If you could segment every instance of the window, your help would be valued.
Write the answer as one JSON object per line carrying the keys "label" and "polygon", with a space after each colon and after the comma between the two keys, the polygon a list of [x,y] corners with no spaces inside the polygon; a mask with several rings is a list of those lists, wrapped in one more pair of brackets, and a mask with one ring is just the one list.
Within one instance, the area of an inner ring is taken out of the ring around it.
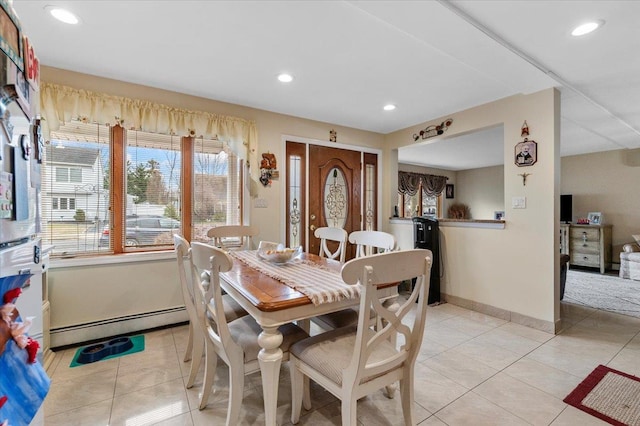
{"label": "window", "polygon": [[55,197],[51,199],[52,209],[55,210],[71,210],[75,209],[76,201],[74,198],[57,198]]}
{"label": "window", "polygon": [[154,134],[115,127],[73,121],[62,125],[59,130],[51,132],[51,140],[47,143],[42,170],[43,181],[42,194],[43,240],[55,246],[52,254],[97,253],[119,253],[131,251],[166,249],[173,246],[173,233],[189,233],[192,240],[208,241],[206,231],[216,224],[240,224],[242,216],[241,194],[242,170],[241,163],[236,156],[229,153],[221,141]]}
{"label": "window", "polygon": [[56,167],[56,182],[82,182],[82,169],[80,168]]}
{"label": "window", "polygon": [[420,186],[420,190],[414,196],[398,193],[398,205],[404,207],[399,210],[399,217],[411,218],[412,217],[426,215],[433,215],[436,217],[441,217],[441,201],[442,195],[436,196],[427,196]]}
{"label": "window", "polygon": [[219,141],[200,138],[195,138],[192,145],[193,153],[193,164],[190,168],[193,172],[193,189],[191,209],[191,221],[192,225],[191,236],[191,241],[211,241],[206,235],[207,230],[213,226],[226,225],[238,225],[242,223],[242,190],[243,174],[242,162]]}

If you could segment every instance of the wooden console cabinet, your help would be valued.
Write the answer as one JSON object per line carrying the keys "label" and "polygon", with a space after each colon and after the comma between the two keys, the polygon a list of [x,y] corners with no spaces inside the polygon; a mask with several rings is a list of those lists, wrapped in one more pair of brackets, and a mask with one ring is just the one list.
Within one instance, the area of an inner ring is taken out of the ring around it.
{"label": "wooden console cabinet", "polygon": [[567,225],[563,224],[561,227],[561,253],[570,255],[570,265],[600,268],[600,273],[604,273],[607,268],[611,269],[612,263],[612,225],[581,225],[573,224]]}

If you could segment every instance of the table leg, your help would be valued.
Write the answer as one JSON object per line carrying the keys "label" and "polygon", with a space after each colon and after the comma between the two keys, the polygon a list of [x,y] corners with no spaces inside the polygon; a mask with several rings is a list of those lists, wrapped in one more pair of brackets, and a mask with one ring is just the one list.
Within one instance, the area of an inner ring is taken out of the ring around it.
{"label": "table leg", "polygon": [[280,346],[284,338],[277,327],[270,327],[262,326],[263,330],[257,339],[261,349],[258,356],[261,372],[265,413],[265,426],[276,426],[276,421],[277,397],[279,381],[279,375],[283,354]]}

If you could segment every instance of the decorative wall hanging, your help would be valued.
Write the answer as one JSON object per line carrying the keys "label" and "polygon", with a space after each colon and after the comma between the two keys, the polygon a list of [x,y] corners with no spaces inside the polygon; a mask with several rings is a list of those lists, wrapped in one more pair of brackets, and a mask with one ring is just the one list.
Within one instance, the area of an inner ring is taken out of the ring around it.
{"label": "decorative wall hanging", "polygon": [[445,195],[446,199],[453,199],[454,197],[454,185],[452,184],[446,184],[446,186]]}
{"label": "decorative wall hanging", "polygon": [[523,173],[518,175],[521,176],[523,180],[523,186],[526,186],[526,183],[527,177],[531,175],[530,173]]}
{"label": "decorative wall hanging", "polygon": [[515,147],[515,156],[514,160],[515,164],[519,167],[531,166],[537,162],[537,143],[534,141],[530,141],[525,137],[524,141],[517,143]]}
{"label": "decorative wall hanging", "polygon": [[279,174],[277,170],[277,161],[275,155],[271,153],[261,153],[262,159],[260,165],[260,175],[259,180],[264,187],[270,186],[272,182],[273,178],[277,178]]}
{"label": "decorative wall hanging", "polygon": [[337,142],[337,132],[333,129],[329,131],[330,135],[329,141],[332,142]]}
{"label": "decorative wall hanging", "polygon": [[529,136],[529,128],[527,123],[526,120],[525,120],[522,126],[521,131],[521,137],[524,137]]}
{"label": "decorative wall hanging", "polygon": [[418,133],[414,134],[413,137],[414,141],[422,140],[441,135],[446,131],[453,121],[450,117],[439,125],[431,125],[422,130]]}

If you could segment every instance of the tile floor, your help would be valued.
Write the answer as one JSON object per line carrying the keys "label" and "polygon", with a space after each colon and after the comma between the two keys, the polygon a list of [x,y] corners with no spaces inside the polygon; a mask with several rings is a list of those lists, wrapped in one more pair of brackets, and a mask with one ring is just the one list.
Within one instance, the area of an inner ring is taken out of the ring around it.
{"label": "tile floor", "polygon": [[[640,376],[640,319],[562,303],[565,330],[556,336],[447,304],[429,308],[425,335],[416,369],[415,392],[415,410],[417,423],[424,425],[574,425],[587,426],[605,423],[561,401],[599,363]],[[68,368],[76,349],[68,349],[57,353],[49,371],[53,383],[44,405],[46,426],[63,425],[223,425],[226,416],[228,375],[220,361],[215,389],[205,410],[198,410],[198,399],[202,384],[202,371],[192,390],[183,388],[189,365],[181,361],[187,334],[186,325],[146,333],[146,351],[80,367]],[[358,405],[359,425],[403,425],[399,394],[392,400],[385,398],[381,391],[361,400]],[[340,402],[316,385],[312,385],[313,410],[304,412],[299,425],[340,425]],[[259,373],[249,377],[246,383],[240,425],[263,424],[262,391]],[[278,419],[280,425],[290,424],[290,394],[288,369],[284,363],[280,381]]]}

